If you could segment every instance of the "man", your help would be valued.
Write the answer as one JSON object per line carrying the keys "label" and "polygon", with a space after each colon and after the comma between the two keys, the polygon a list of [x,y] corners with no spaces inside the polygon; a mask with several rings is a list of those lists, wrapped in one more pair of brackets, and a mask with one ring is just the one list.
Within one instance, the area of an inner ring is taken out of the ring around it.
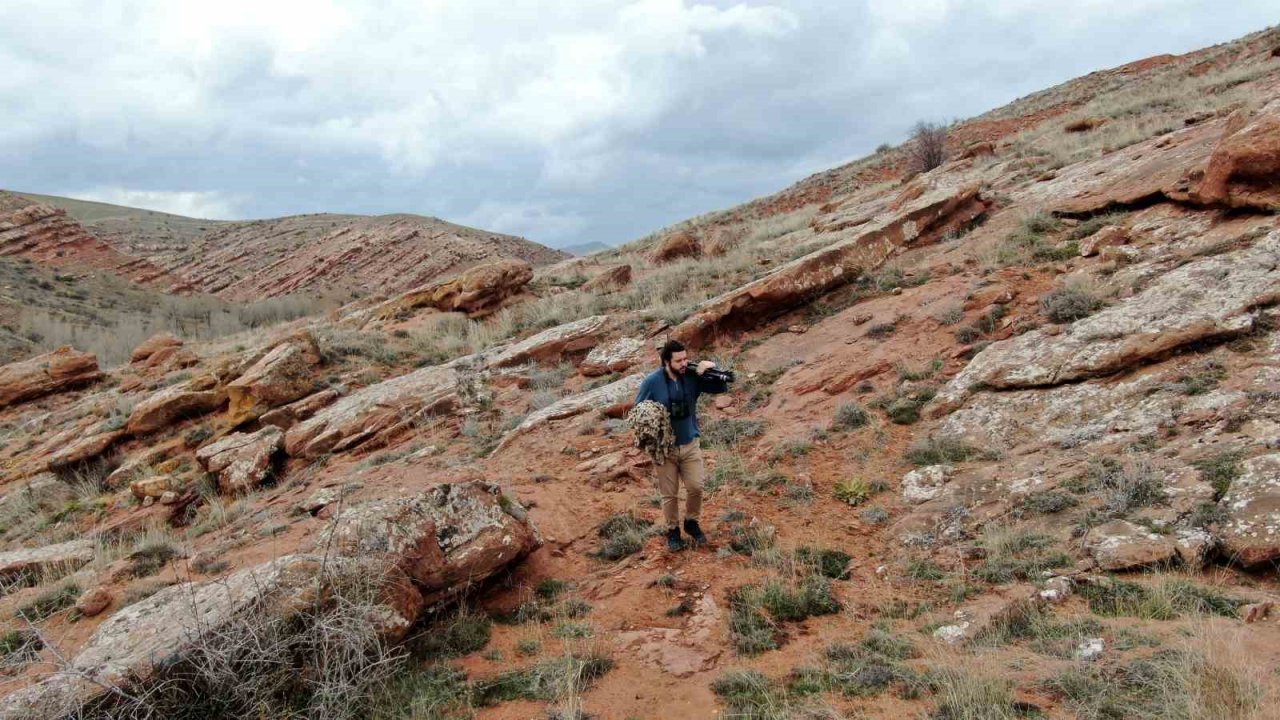
{"label": "man", "polygon": [[661,367],[646,377],[639,388],[636,404],[649,400],[663,405],[670,415],[676,446],[665,463],[655,468],[667,531],[668,548],[673,552],[683,550],[686,546],[681,536],[678,511],[678,492],[681,484],[685,486],[686,497],[683,528],[697,546],[708,541],[698,522],[701,503],[704,464],[698,439],[700,434],[696,411],[698,398],[701,393],[719,394],[728,391],[728,384],[723,380],[702,376],[706,370],[716,366],[712,361],[701,361],[692,373],[688,372],[689,359],[685,346],[677,340],[670,340],[660,350]]}

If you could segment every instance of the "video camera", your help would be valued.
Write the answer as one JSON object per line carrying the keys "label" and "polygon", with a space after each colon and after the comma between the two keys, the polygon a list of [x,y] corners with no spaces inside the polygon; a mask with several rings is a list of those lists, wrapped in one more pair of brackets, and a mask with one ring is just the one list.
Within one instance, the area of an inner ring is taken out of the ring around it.
{"label": "video camera", "polygon": [[734,382],[735,378],[734,372],[730,370],[725,370],[717,367],[713,367],[703,371],[702,376],[716,380],[722,381],[728,383]]}

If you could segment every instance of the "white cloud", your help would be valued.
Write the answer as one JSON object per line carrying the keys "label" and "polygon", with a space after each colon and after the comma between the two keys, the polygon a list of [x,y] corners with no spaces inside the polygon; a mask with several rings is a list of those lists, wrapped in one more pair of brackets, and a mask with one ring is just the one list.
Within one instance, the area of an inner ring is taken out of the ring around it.
{"label": "white cloud", "polygon": [[86,187],[95,198],[211,217],[282,215],[303,212],[420,212],[551,242],[625,241],[673,221],[784,187],[807,171],[851,159],[883,142],[896,142],[919,119],[947,120],[978,112],[1093,69],[1220,42],[1274,22],[1274,0],[1239,0],[1225,7],[1209,0],[1139,0],[1120,6],[1109,0],[903,0],[899,2],[794,0],[225,0],[216,3],[158,0],[5,0],[0,6],[0,183],[39,193]]}
{"label": "white cloud", "polygon": [[236,219],[238,199],[220,192],[160,191],[132,190],[120,187],[97,187],[89,190],[61,192],[65,196],[77,199],[151,210],[190,217],[206,219]]}
{"label": "white cloud", "polygon": [[585,219],[573,213],[557,212],[542,204],[526,202],[513,202],[509,203],[485,201],[470,213],[458,219],[459,223],[503,233],[527,237],[539,238],[542,242],[557,245],[568,244],[570,238],[585,226]]}

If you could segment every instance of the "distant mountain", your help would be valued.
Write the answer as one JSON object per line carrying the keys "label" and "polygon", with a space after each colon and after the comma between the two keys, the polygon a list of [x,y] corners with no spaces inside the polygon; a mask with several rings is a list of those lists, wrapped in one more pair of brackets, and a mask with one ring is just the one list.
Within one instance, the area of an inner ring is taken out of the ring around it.
{"label": "distant mountain", "polygon": [[474,265],[505,258],[518,258],[536,265],[558,262],[571,255],[524,239],[454,224],[436,218],[407,214],[376,216],[316,214],[249,221],[217,221],[196,219],[159,212],[45,195],[21,194],[28,199],[59,209],[119,253],[147,262],[176,277],[190,290],[214,294],[229,300],[250,301],[294,293],[344,298],[405,290]]}
{"label": "distant mountain", "polygon": [[561,251],[580,257],[607,250],[613,249],[613,246],[597,241],[583,243],[567,246],[560,248]]}

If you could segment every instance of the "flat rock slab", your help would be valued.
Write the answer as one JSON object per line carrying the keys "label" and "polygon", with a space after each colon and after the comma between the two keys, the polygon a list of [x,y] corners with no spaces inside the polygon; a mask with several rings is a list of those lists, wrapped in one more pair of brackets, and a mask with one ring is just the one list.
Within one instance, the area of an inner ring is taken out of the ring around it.
{"label": "flat rock slab", "polygon": [[99,370],[96,354],[73,350],[70,346],[62,348],[22,361],[0,367],[0,408],[92,383],[104,377]]}
{"label": "flat rock slab", "polygon": [[1090,529],[1086,546],[1100,568],[1109,571],[1120,571],[1158,566],[1169,562],[1178,556],[1178,549],[1173,539],[1152,532],[1126,520],[1116,519]]}
{"label": "flat rock slab", "polygon": [[363,388],[344,397],[290,428],[285,435],[285,450],[291,457],[313,457],[354,447],[369,439],[407,425],[421,416],[450,410],[458,401],[457,389],[461,378],[456,361],[447,365],[426,367],[408,374]]}
{"label": "flat rock slab", "polygon": [[275,347],[227,386],[229,401],[228,415],[231,423],[237,425],[256,418],[273,408],[303,398],[315,390],[316,382],[312,375],[313,368],[320,363],[321,355],[314,339],[310,333],[304,331]]}
{"label": "flat rock slab", "polygon": [[540,332],[528,338],[506,347],[488,359],[486,365],[490,368],[504,368],[531,362],[545,363],[557,361],[566,355],[591,349],[596,345],[608,322],[608,316],[597,315],[566,323]]}
{"label": "flat rock slab", "polygon": [[1165,273],[1137,295],[1071,324],[1054,336],[1037,329],[988,346],[940,392],[929,412],[935,417],[959,407],[976,388],[1006,390],[1053,386],[1108,374],[1159,359],[1172,352],[1200,342],[1230,338],[1253,330],[1253,309],[1280,302],[1280,231],[1273,231],[1250,246],[1233,252],[1199,259]]}
{"label": "flat rock slab", "polygon": [[92,561],[96,553],[95,543],[85,540],[74,540],[63,543],[0,553],[0,578],[11,578],[22,575],[38,573],[46,569],[74,570]]}
{"label": "flat rock slab", "polygon": [[1243,463],[1241,476],[1234,480],[1219,504],[1229,517],[1221,526],[1221,537],[1225,553],[1231,559],[1247,567],[1280,559],[1280,454],[1274,453],[1253,458]]}
{"label": "flat rock slab", "polygon": [[139,402],[133,409],[126,426],[129,434],[140,435],[158,431],[189,417],[195,417],[213,412],[225,402],[227,397],[225,389],[216,387],[216,381],[206,376],[164,389]]}
{"label": "flat rock slab", "polygon": [[870,220],[855,236],[818,250],[783,265],[764,277],[702,303],[693,314],[672,331],[672,336],[696,347],[706,342],[718,330],[753,326],[763,318],[774,316],[855,280],[863,272],[876,268],[904,248],[922,244],[948,231],[962,228],[987,211],[990,202],[983,198],[977,185],[960,185],[956,178],[947,178],[929,189],[921,187],[920,194],[896,209]]}
{"label": "flat rock slab", "polygon": [[624,413],[632,404],[644,377],[644,373],[636,373],[604,386],[562,399],[551,405],[528,415],[521,424],[507,433],[502,439],[492,454],[496,454],[507,446],[517,437],[551,421],[577,415],[591,411],[607,412],[612,411]]}

